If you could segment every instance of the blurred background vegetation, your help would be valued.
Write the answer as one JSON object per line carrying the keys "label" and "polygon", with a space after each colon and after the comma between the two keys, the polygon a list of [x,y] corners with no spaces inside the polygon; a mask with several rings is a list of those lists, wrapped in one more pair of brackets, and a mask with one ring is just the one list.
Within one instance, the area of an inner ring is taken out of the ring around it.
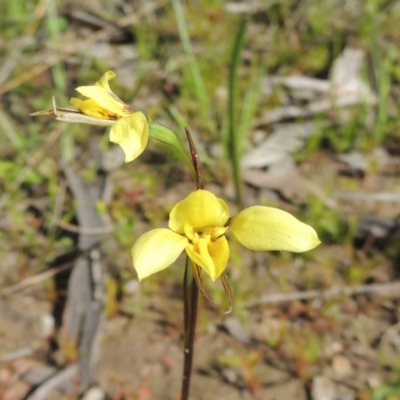
{"label": "blurred background vegetation", "polygon": [[[266,357],[278,358],[308,396],[318,400],[318,379],[328,379],[338,399],[399,399],[399,335],[387,335],[399,318],[399,298],[383,285],[397,281],[399,273],[400,157],[400,48],[400,2],[387,0],[291,0],[232,2],[213,0],[182,1],[176,0],[4,1],[0,18],[0,134],[0,286],[3,290],[43,271],[46,262],[73,247],[74,201],[58,162],[64,158],[90,183],[98,167],[90,143],[99,141],[104,152],[110,147],[105,128],[66,124],[49,119],[28,117],[28,113],[49,108],[54,95],[59,107],[66,107],[77,86],[93,84],[106,70],[114,70],[118,77],[110,83],[118,97],[142,110],[184,138],[184,127],[190,127],[204,165],[206,187],[230,201],[232,212],[242,205],[262,204],[283,208],[315,228],[323,243],[314,251],[301,255],[252,253],[233,244],[229,272],[235,299],[234,317],[268,353]],[[172,205],[195,188],[188,170],[170,155],[167,148],[152,141],[143,156],[115,172],[111,203],[98,209],[109,218],[114,230],[105,239],[104,250],[109,273],[107,315],[111,320],[122,311],[146,317],[148,298],[179,298],[175,289],[181,285],[182,263],[145,281],[133,295],[125,288],[136,280],[130,259],[130,247],[137,236],[151,227],[165,225]],[[238,348],[232,354],[215,356],[214,369],[237,368],[245,374],[243,386],[253,398],[262,398],[259,354]],[[211,325],[235,336],[223,322],[226,303],[221,286],[209,284],[209,289],[220,309],[201,303],[199,335],[211,334]],[[331,296],[274,300],[266,295],[329,289],[348,288]],[[50,281],[46,281],[40,296],[51,304],[58,297]],[[278,141],[263,147],[274,134]]]}

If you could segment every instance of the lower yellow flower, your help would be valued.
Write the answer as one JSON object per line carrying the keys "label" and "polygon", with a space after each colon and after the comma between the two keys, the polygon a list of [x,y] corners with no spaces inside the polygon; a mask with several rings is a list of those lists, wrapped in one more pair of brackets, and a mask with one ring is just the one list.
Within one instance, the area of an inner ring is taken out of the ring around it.
{"label": "lower yellow flower", "polygon": [[295,252],[303,252],[312,249],[317,246],[320,242],[314,229],[308,225],[304,224],[288,213],[275,208],[259,206],[250,207],[240,212],[230,220],[230,212],[226,203],[207,190],[197,190],[175,205],[170,213],[169,224],[169,229],[156,229],[148,232],[139,237],[132,249],[133,264],[138,274],[139,281],[170,266],[184,250],[192,261],[205,270],[212,280],[217,279],[226,268],[229,256],[229,246],[225,234],[228,228],[241,244],[252,250],[264,251],[271,250],[283,250]]}

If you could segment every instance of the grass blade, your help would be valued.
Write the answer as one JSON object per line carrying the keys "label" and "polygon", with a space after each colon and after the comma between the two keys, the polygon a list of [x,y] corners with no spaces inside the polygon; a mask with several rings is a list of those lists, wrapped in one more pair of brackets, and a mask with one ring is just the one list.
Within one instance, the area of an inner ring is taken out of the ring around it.
{"label": "grass blade", "polygon": [[180,0],[171,0],[174,12],[180,38],[184,52],[188,59],[194,89],[194,93],[199,106],[201,117],[210,122],[210,129],[212,125],[212,121],[210,109],[210,100],[206,88],[202,74],[194,53],[188,32],[186,26],[183,8]]}
{"label": "grass blade", "polygon": [[236,200],[238,207],[242,208],[242,194],[241,185],[240,162],[240,138],[239,140],[237,125],[238,127],[237,114],[238,82],[237,75],[243,49],[247,23],[246,18],[242,18],[235,39],[232,52],[229,76],[228,119],[228,150],[229,158],[232,168],[234,184],[235,188]]}

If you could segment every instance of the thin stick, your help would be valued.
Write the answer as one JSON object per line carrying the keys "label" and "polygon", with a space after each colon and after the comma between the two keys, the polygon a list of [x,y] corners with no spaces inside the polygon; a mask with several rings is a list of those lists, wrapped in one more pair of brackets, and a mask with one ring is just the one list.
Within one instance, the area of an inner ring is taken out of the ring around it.
{"label": "thin stick", "polygon": [[320,290],[315,290],[286,293],[280,293],[262,296],[256,300],[246,303],[245,306],[250,307],[262,304],[272,304],[282,302],[287,302],[299,300],[307,300],[315,298],[320,298],[325,300],[339,296],[350,296],[359,294],[378,293],[387,296],[394,296],[399,297],[400,289],[400,282],[388,282],[390,283],[377,284],[361,285],[353,287],[345,286],[340,286],[332,287],[326,290],[318,291]]}
{"label": "thin stick", "polygon": [[111,225],[102,227],[84,227],[77,225],[71,224],[65,221],[61,220],[54,220],[56,221],[52,221],[52,223],[58,226],[67,231],[75,233],[90,235],[98,235],[111,233],[115,231],[115,227]]}
{"label": "thin stick", "polygon": [[3,298],[32,285],[35,285],[56,275],[73,267],[73,266],[77,259],[72,260],[67,262],[59,266],[25,279],[17,284],[7,287],[0,291],[0,298]]}

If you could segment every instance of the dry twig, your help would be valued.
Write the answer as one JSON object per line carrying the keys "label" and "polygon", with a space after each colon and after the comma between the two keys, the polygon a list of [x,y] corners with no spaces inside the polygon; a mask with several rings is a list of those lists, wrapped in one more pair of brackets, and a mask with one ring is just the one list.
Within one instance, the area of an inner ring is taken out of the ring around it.
{"label": "dry twig", "polygon": [[307,300],[317,298],[324,300],[340,296],[349,296],[363,294],[371,294],[373,293],[388,296],[400,296],[400,282],[389,282],[389,283],[362,285],[352,287],[346,286],[336,286],[322,291],[318,290],[302,291],[287,293],[280,293],[261,296],[261,297],[255,300],[245,303],[245,306],[250,307],[262,304],[270,304],[300,300]]}

